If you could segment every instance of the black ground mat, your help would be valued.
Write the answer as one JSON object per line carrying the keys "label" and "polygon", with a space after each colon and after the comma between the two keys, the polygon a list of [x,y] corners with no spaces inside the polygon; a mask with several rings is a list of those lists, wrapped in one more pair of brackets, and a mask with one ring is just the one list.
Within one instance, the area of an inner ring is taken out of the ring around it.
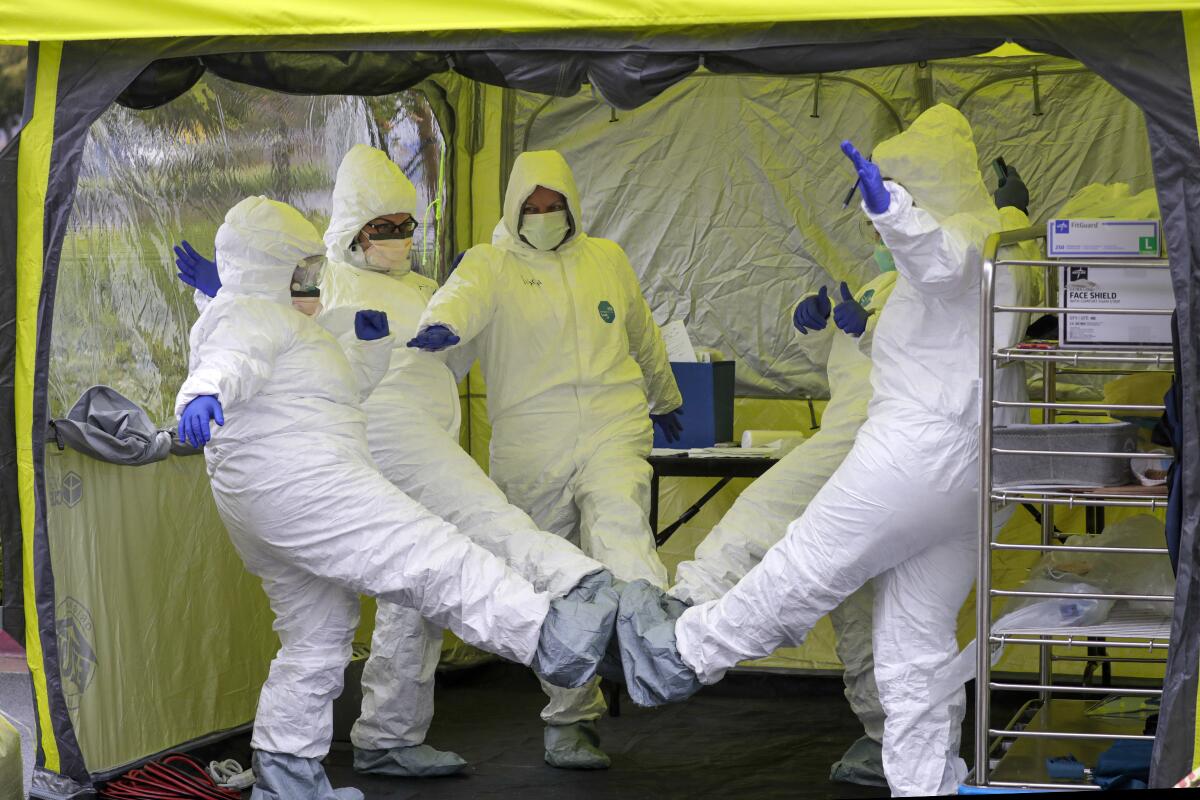
{"label": "black ground mat", "polygon": [[[538,714],[546,700],[530,671],[502,662],[439,677],[436,716],[427,740],[432,746],[457,752],[473,765],[467,775],[436,779],[386,779],[359,775],[353,771],[349,744],[336,743],[325,764],[333,786],[358,786],[369,800],[465,800],[472,797],[502,800],[611,800],[691,798],[884,798],[886,790],[831,783],[828,768],[862,732],[843,695],[839,678],[737,672],[683,704],[656,709],[639,709],[624,695],[619,718],[605,717],[599,723],[602,745],[612,758],[612,768],[602,772],[572,772],[550,768],[542,762],[542,724]],[[248,759],[248,736],[242,736],[197,756]],[[970,716],[964,728],[964,752],[970,750]],[[1006,713],[1007,706],[995,709],[999,719]]]}

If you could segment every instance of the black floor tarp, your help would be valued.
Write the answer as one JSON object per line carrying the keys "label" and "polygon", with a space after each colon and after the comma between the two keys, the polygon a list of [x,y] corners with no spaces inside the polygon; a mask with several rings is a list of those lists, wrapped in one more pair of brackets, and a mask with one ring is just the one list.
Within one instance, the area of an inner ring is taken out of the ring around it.
{"label": "black floor tarp", "polygon": [[[468,672],[439,676],[436,716],[427,741],[437,748],[454,750],[473,764],[469,773],[462,777],[422,780],[374,779],[353,772],[349,745],[336,743],[325,765],[334,786],[360,787],[368,800],[464,800],[475,797],[502,800],[629,800],[633,798],[861,798],[887,796],[885,790],[835,784],[828,781],[829,767],[862,732],[834,678],[738,673],[681,705],[651,710],[637,708],[624,696],[620,716],[599,721],[603,747],[612,756],[612,769],[596,773],[555,770],[542,763],[542,724],[537,714],[546,701],[530,672],[511,665],[495,663]],[[197,756],[248,759],[248,736]],[[964,751],[971,747],[970,719],[964,729]]]}

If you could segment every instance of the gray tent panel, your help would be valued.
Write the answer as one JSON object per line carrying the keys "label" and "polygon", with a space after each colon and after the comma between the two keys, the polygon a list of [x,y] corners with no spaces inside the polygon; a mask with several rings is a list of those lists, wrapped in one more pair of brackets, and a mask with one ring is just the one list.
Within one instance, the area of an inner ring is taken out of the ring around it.
{"label": "gray tent panel", "polygon": [[338,52],[270,52],[223,54],[206,56],[202,60],[204,66],[221,77],[281,92],[297,94],[350,94],[372,96],[391,94],[411,88],[429,76],[446,70],[448,66],[445,55],[427,53],[342,51]]}
{"label": "gray tent panel", "polygon": [[[0,549],[3,584],[0,590],[0,627],[19,641],[23,640],[22,595],[22,550],[16,468],[16,441],[14,395],[15,338],[16,326],[16,213],[0,214],[0,486]],[[0,154],[0,207],[15,209],[17,193],[17,170],[18,134]]]}

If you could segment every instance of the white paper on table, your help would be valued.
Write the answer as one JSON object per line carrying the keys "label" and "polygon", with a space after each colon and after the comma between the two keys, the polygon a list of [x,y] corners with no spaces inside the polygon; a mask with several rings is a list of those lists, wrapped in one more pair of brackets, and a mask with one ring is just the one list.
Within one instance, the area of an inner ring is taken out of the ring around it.
{"label": "white paper on table", "polygon": [[667,448],[652,448],[651,456],[676,456],[685,455],[689,452],[687,449]]}
{"label": "white paper on table", "polygon": [[780,453],[780,447],[765,446],[747,448],[733,447],[717,448],[692,448],[688,452],[690,458],[735,458],[760,457],[778,457]]}
{"label": "white paper on table", "polygon": [[661,329],[669,361],[695,363],[697,359],[696,353],[684,323],[680,320],[674,320]]}

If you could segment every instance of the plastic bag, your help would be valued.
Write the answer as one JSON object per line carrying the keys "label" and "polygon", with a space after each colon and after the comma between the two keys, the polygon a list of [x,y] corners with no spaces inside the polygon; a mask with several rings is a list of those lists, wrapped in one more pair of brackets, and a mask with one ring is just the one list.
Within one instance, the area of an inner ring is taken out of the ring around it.
{"label": "plastic bag", "polygon": [[[1030,629],[1041,630],[1067,628],[1098,624],[1106,619],[1114,601],[1075,597],[1069,595],[1105,593],[1098,587],[1083,582],[1065,583],[1046,577],[1034,577],[1021,587],[1021,591],[1051,592],[1062,593],[1062,597],[1012,597],[1005,607],[1005,613],[992,624],[992,634],[1001,634]],[[937,672],[933,682],[948,691],[954,691],[976,675],[977,642],[973,639],[952,661]],[[1004,646],[992,643],[989,659],[993,667],[1000,661],[1004,651]]]}
{"label": "plastic bag", "polygon": [[[1169,471],[1172,463],[1171,459],[1161,458],[1132,459],[1130,466],[1132,471],[1140,484],[1146,486],[1156,486],[1165,485],[1169,476]],[[1167,454],[1162,449],[1150,451],[1150,453]]]}
{"label": "plastic bag", "polygon": [[[1102,593],[1174,596],[1175,578],[1168,556],[1164,554],[1150,555],[1118,553],[1061,552],[1049,553],[1034,570],[1050,580],[1072,582],[1084,581],[1101,589]],[[1137,548],[1165,548],[1164,523],[1152,515],[1142,514],[1110,524],[1103,533],[1096,535],[1078,535],[1067,538],[1066,544],[1074,546]],[[1120,601],[1130,609],[1168,617],[1172,610],[1172,603],[1148,601]]]}
{"label": "plastic bag", "polygon": [[1069,596],[1075,594],[1107,594],[1101,587],[1089,583],[1077,582],[1068,583],[1048,577],[1034,577],[1022,586],[1022,591],[1051,592],[1062,593],[1063,597],[1012,597],[1005,607],[1005,612],[992,626],[993,633],[1005,633],[1016,630],[1076,627],[1099,624],[1106,619],[1113,605],[1113,601]]}
{"label": "plastic bag", "polygon": [[[1173,596],[1175,580],[1167,555],[1056,551],[1047,554],[1032,568],[1029,579],[1020,587],[1024,591],[1060,593],[1061,597],[1013,597],[1006,603],[1003,614],[992,624],[992,633],[997,634],[1026,630],[1065,629],[1099,624],[1107,620],[1115,601],[1073,597],[1080,594],[1140,594]],[[1153,515],[1142,514],[1113,523],[1100,535],[1073,535],[1065,542],[1070,546],[1164,548],[1164,524]],[[950,692],[975,676],[977,643],[972,640],[956,658],[938,672],[935,681]],[[1141,601],[1120,601],[1132,609],[1170,615],[1172,603]],[[993,666],[998,663],[1003,653],[1002,646],[992,644],[990,659]]]}

